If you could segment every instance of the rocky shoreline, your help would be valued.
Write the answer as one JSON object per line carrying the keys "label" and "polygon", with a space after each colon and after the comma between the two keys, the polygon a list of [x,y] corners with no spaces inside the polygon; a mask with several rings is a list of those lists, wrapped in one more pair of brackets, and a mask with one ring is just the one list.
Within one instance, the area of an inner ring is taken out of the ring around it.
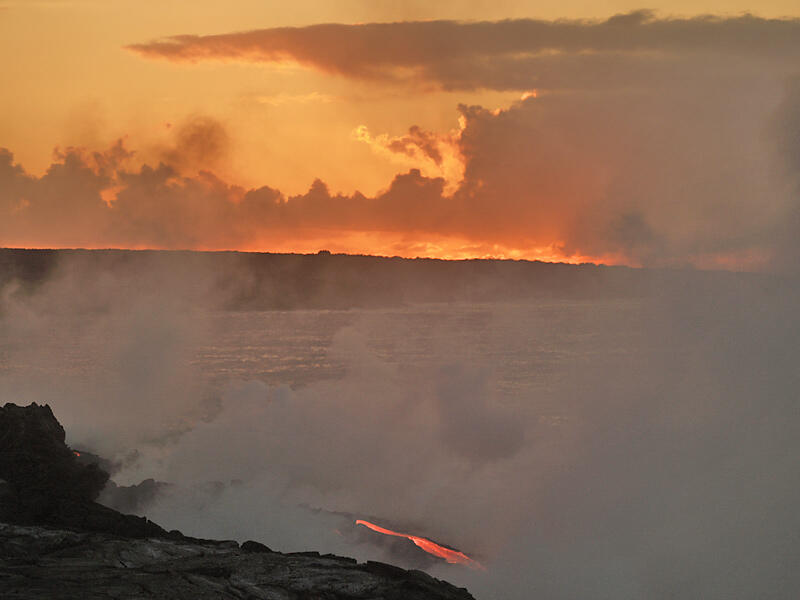
{"label": "rocky shoreline", "polygon": [[399,600],[467,600],[473,598],[466,590],[436,579],[423,572],[377,562],[356,563],[355,559],[309,552],[283,554],[257,542],[214,541],[190,538],[177,531],[169,532],[141,516],[125,515],[93,502],[109,476],[95,465],[81,465],[65,442],[65,433],[48,406],[7,404],[0,409],[0,597],[7,599],[94,599],[167,598],[176,600],[231,599],[304,600],[374,599]]}

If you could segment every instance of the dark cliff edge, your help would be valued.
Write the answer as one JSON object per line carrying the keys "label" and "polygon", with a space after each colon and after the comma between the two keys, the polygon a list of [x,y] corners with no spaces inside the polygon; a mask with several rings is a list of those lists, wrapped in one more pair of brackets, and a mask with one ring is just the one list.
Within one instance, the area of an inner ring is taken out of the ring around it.
{"label": "dark cliff edge", "polygon": [[0,597],[7,599],[36,598],[48,599],[73,598],[111,599],[134,598],[206,599],[241,599],[332,600],[357,598],[466,600],[473,597],[465,590],[422,573],[376,562],[358,563],[353,559],[313,552],[282,554],[260,543],[193,539],[175,531],[168,532],[145,518],[122,514],[94,502],[109,476],[94,464],[82,464],[65,442],[65,432],[48,406],[7,404],[0,409]]}

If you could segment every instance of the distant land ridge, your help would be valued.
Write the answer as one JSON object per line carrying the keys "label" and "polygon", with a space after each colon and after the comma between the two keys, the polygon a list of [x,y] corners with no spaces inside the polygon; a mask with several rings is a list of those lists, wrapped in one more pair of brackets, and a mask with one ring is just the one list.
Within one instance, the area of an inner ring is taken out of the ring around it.
{"label": "distant land ridge", "polygon": [[239,310],[334,309],[384,307],[415,303],[515,301],[533,297],[573,298],[634,297],[656,293],[663,287],[688,287],[694,289],[713,286],[717,290],[729,290],[744,283],[751,284],[769,280],[769,276],[749,273],[668,269],[646,269],[588,264],[577,265],[518,260],[482,259],[450,260],[420,258],[414,259],[321,253],[313,254],[283,254],[217,251],[0,249],[0,286],[14,282],[19,285],[18,293],[32,293],[63,269],[92,281],[93,275],[110,274],[120,282],[139,282],[143,275],[160,274],[167,284],[183,283],[183,292],[208,299],[212,308]]}

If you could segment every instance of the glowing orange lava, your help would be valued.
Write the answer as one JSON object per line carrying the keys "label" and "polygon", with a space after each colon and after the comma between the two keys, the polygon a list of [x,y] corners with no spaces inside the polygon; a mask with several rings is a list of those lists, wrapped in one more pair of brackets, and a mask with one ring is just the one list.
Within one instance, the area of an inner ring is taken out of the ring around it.
{"label": "glowing orange lava", "polygon": [[355,521],[357,525],[363,525],[374,531],[387,535],[405,538],[411,541],[421,549],[435,556],[442,558],[447,562],[453,564],[462,564],[474,569],[485,570],[485,568],[478,562],[470,558],[461,552],[441,546],[425,538],[397,532],[376,525],[361,519]]}

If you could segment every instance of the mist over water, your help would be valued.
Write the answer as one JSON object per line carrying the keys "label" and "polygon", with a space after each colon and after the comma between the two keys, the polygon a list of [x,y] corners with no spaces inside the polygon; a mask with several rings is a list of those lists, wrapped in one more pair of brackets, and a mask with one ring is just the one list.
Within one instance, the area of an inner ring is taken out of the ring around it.
{"label": "mist over water", "polygon": [[335,310],[219,311],[217,285],[152,266],[135,271],[103,270],[67,260],[36,291],[23,292],[11,282],[0,291],[0,391],[4,402],[49,403],[67,431],[68,443],[120,462],[113,479],[122,486],[150,477],[171,483],[143,513],[164,527],[197,536],[258,540],[279,551],[314,550],[398,563],[383,547],[341,534],[351,515],[385,519],[399,529],[449,544],[486,565],[486,573],[441,564],[428,571],[467,588],[478,598],[796,598],[799,591],[800,471],[796,462],[800,446],[798,285],[781,279],[743,278],[737,286],[683,285],[680,278],[636,297],[514,299],[506,302],[411,304],[389,308]]}

